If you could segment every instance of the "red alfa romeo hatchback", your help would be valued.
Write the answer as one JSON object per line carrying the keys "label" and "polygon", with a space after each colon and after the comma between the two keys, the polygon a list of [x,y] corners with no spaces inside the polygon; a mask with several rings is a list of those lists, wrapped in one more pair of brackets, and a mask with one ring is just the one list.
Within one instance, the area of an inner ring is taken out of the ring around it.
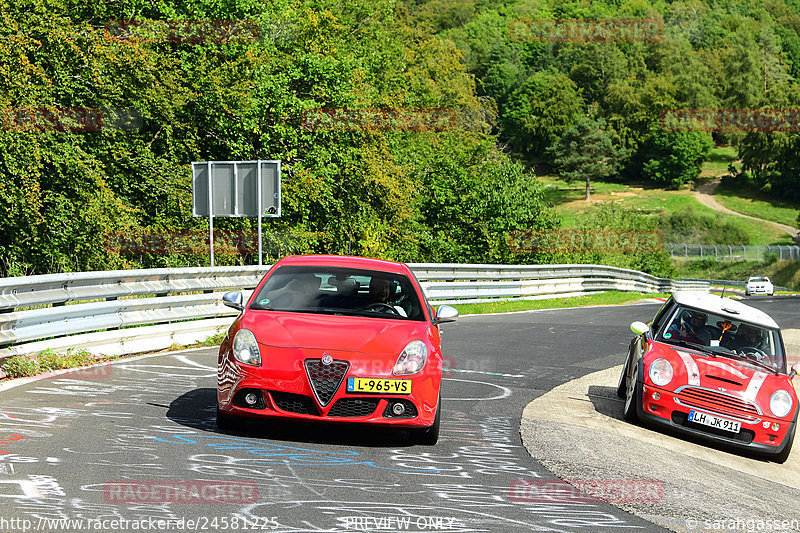
{"label": "red alfa romeo hatchback", "polygon": [[223,303],[240,311],[221,345],[218,362],[217,425],[229,429],[245,418],[283,418],[396,426],[410,429],[421,444],[437,443],[441,414],[442,351],[439,324],[454,320],[459,314],[453,307],[442,305],[435,314],[408,265],[380,260],[341,256],[291,256],[276,263],[259,283],[246,305],[240,292],[226,293]]}

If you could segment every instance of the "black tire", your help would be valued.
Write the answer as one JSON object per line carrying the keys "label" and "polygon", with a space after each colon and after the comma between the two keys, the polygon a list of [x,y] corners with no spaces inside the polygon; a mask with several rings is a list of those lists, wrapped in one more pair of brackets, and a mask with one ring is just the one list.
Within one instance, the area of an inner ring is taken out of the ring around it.
{"label": "black tire", "polygon": [[441,412],[441,397],[439,397],[437,409],[433,425],[428,428],[420,430],[416,430],[416,443],[423,445],[435,445],[438,441],[440,428]]}
{"label": "black tire", "polygon": [[626,378],[627,370],[630,359],[630,352],[627,358],[626,357],[625,363],[622,368],[621,374],[618,382],[617,393],[618,398],[625,398],[626,390]]}
{"label": "black tire", "polygon": [[233,430],[237,429],[241,427],[242,421],[237,417],[236,417],[222,413],[217,407],[216,416],[216,424],[219,429],[228,430]]}
{"label": "black tire", "polygon": [[790,454],[795,434],[796,426],[797,425],[793,426],[791,434],[787,436],[787,440],[786,445],[782,451],[775,455],[771,457],[773,461],[781,464],[785,463],[788,458]]}
{"label": "black tire", "polygon": [[633,367],[633,373],[626,381],[624,413],[624,419],[630,422],[636,422],[639,420],[638,411],[638,405],[642,400],[642,385],[638,378],[640,364],[636,363]]}

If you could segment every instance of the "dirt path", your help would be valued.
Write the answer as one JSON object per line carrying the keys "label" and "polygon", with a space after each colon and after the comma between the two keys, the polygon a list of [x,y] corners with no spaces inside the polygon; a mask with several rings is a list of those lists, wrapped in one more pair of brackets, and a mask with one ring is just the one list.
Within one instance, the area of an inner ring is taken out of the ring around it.
{"label": "dirt path", "polygon": [[713,196],[714,191],[720,183],[720,179],[712,179],[695,190],[695,195],[698,201],[704,205],[716,211],[749,219],[754,220],[774,226],[790,234],[797,243],[800,239],[800,233],[797,229],[787,225],[769,221],[740,213],[727,208],[720,204]]}

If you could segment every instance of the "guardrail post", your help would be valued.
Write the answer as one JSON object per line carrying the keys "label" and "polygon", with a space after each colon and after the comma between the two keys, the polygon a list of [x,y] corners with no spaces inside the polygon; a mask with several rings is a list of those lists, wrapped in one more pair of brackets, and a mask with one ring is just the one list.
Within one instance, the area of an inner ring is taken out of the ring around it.
{"label": "guardrail post", "polygon": [[730,261],[732,264],[733,260],[732,247],[733,246],[729,245],[728,244],[730,257]]}
{"label": "guardrail post", "polygon": [[701,243],[700,248],[700,257],[702,261],[704,258],[703,251],[704,253],[703,246]]}
{"label": "guardrail post", "polygon": [[782,262],[783,258],[783,247],[781,246],[779,246],[779,250],[780,258],[779,258]]}
{"label": "guardrail post", "polygon": [[718,250],[716,245],[714,245],[715,261],[716,262],[718,262]]}
{"label": "guardrail post", "polygon": [[761,262],[760,261],[760,246],[757,245],[756,248],[757,261]]}
{"label": "guardrail post", "polygon": [[685,258],[689,259],[688,258],[688,245],[686,244],[684,244]]}

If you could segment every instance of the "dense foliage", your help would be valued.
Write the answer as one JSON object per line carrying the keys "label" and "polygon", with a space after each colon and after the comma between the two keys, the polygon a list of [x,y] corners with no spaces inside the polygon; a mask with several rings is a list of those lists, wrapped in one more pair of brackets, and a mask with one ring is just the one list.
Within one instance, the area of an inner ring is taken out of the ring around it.
{"label": "dense foliage", "polygon": [[[119,254],[107,236],[207,230],[207,219],[192,218],[190,161],[276,159],[283,161],[283,217],[265,221],[268,251],[350,253],[410,261],[532,261],[536,258],[511,254],[504,238],[509,229],[554,226],[557,222],[543,207],[534,176],[496,147],[496,140],[486,133],[495,113],[491,100],[478,98],[474,78],[465,69],[460,51],[451,43],[409,25],[405,13],[390,0],[308,1],[227,0],[220,2],[25,0],[0,5],[0,105],[4,119],[0,142],[0,276],[90,269],[207,264],[208,255],[176,253]],[[425,110],[446,109],[456,117],[443,127],[423,121],[420,127],[380,128],[363,121],[318,128],[306,120],[308,113],[321,108]],[[75,108],[133,110],[125,128],[108,122],[95,131],[26,124],[19,113]],[[159,21],[246,20],[258,30],[225,39],[179,34],[173,39],[155,24]],[[253,219],[216,219],[215,230],[253,231]],[[255,261],[232,253],[218,255],[218,262]]]}
{"label": "dense foliage", "polygon": [[[559,220],[545,207],[530,165],[544,161],[570,177],[607,174],[616,179],[647,179],[662,187],[674,187],[695,178],[713,140],[710,133],[667,129],[660,117],[666,109],[800,107],[800,0],[749,2],[726,0],[564,2],[556,0],[202,0],[186,3],[169,0],[21,0],[0,5],[0,276],[75,270],[208,264],[204,253],[123,253],[108,244],[108,236],[207,230],[207,220],[192,217],[190,161],[276,159],[283,161],[283,214],[265,223],[267,251],[349,253],[409,261],[506,262],[556,261],[557,253],[514,251],[507,236],[518,230],[556,229]],[[800,186],[799,132],[773,133],[715,131],[713,141],[738,143],[744,170],[736,179],[774,194],[798,197]],[[529,39],[513,31],[515,21],[530,19],[649,19],[658,22],[659,34],[650,40],[585,42]],[[237,38],[171,36],[157,21],[247,21]],[[124,118],[105,115],[103,127],[90,131],[31,122],[30,116],[66,110],[117,110]],[[319,108],[367,111],[371,118],[317,127],[306,118]],[[410,127],[384,127],[372,119],[384,109],[423,118]],[[216,219],[221,231],[253,232],[253,219]],[[244,256],[222,247],[217,255],[219,263],[254,262],[252,253]],[[445,127],[424,110],[445,111]],[[612,257],[602,259],[628,265],[632,261]],[[643,268],[664,269],[636,260]]]}
{"label": "dense foliage", "polygon": [[[793,109],[800,107],[800,3],[796,0],[774,0],[743,2],[736,0],[690,0],[665,2],[649,0],[594,0],[590,2],[565,2],[558,0],[406,0],[417,25],[454,42],[463,51],[470,71],[478,78],[480,91],[497,102],[499,113],[498,133],[520,156],[552,164],[554,156],[548,151],[581,116],[603,118],[617,148],[623,152],[621,178],[652,181],[659,186],[673,187],[695,178],[706,155],[712,129],[715,142],[739,144],[746,180],[765,191],[800,198],[799,133],[755,133],[746,128],[709,127],[706,133],[693,126],[686,130],[666,128],[660,117],[669,109]],[[654,20],[660,29],[654,38],[600,41],[550,38],[532,22],[551,19],[614,20]]]}

